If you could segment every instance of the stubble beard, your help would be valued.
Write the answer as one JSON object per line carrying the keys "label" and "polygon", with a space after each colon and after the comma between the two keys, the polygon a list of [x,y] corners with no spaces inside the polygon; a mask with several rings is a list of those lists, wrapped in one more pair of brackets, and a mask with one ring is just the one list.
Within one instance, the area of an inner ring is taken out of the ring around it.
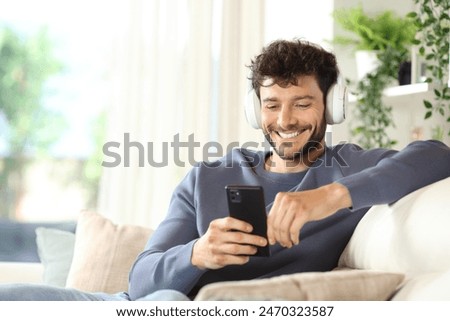
{"label": "stubble beard", "polygon": [[[270,133],[278,130],[269,128],[267,132],[264,133],[265,138],[269,143],[280,158],[285,161],[291,162],[295,164],[302,162],[306,164],[310,163],[316,159],[312,154],[324,148],[324,139],[326,131],[326,122],[324,118],[319,127],[316,128],[308,140],[299,150],[294,152],[290,154],[285,153],[285,150],[293,145],[289,143],[284,143],[277,147],[275,142],[271,138]],[[297,126],[287,129],[290,131],[294,131],[298,130]]]}

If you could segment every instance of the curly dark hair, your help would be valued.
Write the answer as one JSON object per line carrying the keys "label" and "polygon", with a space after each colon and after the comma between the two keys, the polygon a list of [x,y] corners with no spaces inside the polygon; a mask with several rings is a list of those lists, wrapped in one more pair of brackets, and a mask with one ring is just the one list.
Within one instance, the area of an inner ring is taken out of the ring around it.
{"label": "curly dark hair", "polygon": [[251,84],[260,98],[260,88],[265,80],[269,78],[273,79],[273,83],[283,87],[290,85],[296,85],[298,76],[314,75],[324,96],[324,102],[327,94],[329,87],[336,82],[339,73],[335,56],[318,45],[302,40],[296,39],[291,41],[283,40],[278,40],[271,43],[264,48],[261,53],[252,60],[249,67],[252,72]]}

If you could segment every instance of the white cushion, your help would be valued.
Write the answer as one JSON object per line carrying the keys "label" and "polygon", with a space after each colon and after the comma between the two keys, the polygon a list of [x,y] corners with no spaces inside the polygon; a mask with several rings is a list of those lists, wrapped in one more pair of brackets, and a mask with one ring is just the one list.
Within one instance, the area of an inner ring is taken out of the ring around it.
{"label": "white cushion", "polygon": [[29,262],[0,262],[0,283],[43,283],[43,276],[44,268],[41,263]]}
{"label": "white cushion", "polygon": [[39,257],[44,267],[44,271],[43,280],[45,284],[55,286],[64,287],[71,265],[73,256],[75,240],[75,234],[71,232],[52,228],[38,227],[36,230],[36,241]]}
{"label": "white cushion", "polygon": [[395,301],[409,301],[413,300],[418,301],[430,301],[434,300],[441,301],[450,301],[450,270],[445,272],[442,272],[425,274],[411,278],[392,299]]}
{"label": "white cushion", "polygon": [[404,197],[394,204],[375,206],[370,209],[359,223],[349,243],[340,258],[339,266],[360,269],[371,269],[404,273],[411,276],[423,273],[440,272],[450,270],[450,177],[420,189]]}

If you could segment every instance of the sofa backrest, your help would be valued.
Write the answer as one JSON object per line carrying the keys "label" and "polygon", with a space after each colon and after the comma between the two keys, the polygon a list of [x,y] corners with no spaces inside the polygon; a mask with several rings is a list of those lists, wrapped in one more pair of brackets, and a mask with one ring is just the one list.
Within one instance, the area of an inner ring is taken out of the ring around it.
{"label": "sofa backrest", "polygon": [[404,197],[392,205],[381,205],[372,207],[359,223],[352,237],[340,258],[339,266],[360,269],[370,269],[404,273],[411,276],[425,273],[450,271],[450,177],[422,188]]}
{"label": "sofa backrest", "polygon": [[36,237],[35,231],[37,227],[46,227],[59,229],[74,232],[76,228],[76,221],[46,222],[22,222],[11,220],[2,219],[0,222],[0,261],[7,262],[40,262],[39,257],[37,252]]}

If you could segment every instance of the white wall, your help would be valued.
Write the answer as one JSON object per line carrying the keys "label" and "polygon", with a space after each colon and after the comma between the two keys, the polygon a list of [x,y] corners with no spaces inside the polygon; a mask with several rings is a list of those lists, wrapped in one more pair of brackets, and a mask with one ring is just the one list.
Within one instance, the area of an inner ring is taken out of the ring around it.
{"label": "white wall", "polygon": [[325,47],[330,47],[326,41],[333,38],[333,21],[331,16],[333,9],[333,0],[323,0],[319,1],[303,0],[266,0],[266,18],[265,35],[266,43],[281,38],[286,39],[299,38],[303,38],[310,41],[318,43]]}

